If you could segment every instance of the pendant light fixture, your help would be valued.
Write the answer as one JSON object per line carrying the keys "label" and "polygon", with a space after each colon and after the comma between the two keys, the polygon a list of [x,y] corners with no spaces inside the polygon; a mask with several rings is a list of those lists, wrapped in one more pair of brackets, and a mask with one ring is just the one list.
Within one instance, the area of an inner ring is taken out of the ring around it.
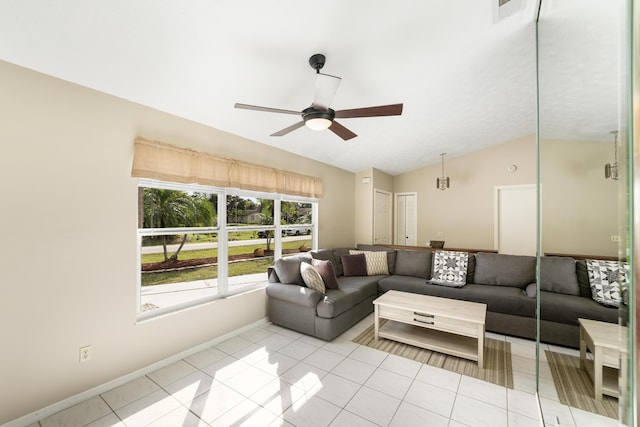
{"label": "pendant light fixture", "polygon": [[618,131],[614,130],[609,132],[614,135],[614,144],[615,150],[614,159],[614,163],[612,164],[607,163],[605,166],[605,179],[619,180],[618,170],[617,147],[617,141]]}
{"label": "pendant light fixture", "polygon": [[444,157],[446,153],[441,153],[442,171],[442,176],[438,178],[436,183],[438,189],[443,191],[449,188],[450,184],[450,178],[444,176]]}

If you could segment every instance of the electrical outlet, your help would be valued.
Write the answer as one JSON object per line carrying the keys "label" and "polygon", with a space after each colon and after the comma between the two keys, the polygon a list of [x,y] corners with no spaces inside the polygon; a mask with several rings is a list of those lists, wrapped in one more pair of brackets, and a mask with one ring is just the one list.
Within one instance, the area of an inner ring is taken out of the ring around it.
{"label": "electrical outlet", "polygon": [[79,353],[79,362],[82,363],[86,362],[91,360],[92,352],[92,347],[93,346],[89,345],[87,346],[81,347]]}
{"label": "electrical outlet", "polygon": [[620,241],[620,236],[618,235],[611,235],[610,237],[610,241],[613,243],[619,243]]}
{"label": "electrical outlet", "polygon": [[443,231],[439,231],[437,234],[438,237],[444,237],[444,233]]}

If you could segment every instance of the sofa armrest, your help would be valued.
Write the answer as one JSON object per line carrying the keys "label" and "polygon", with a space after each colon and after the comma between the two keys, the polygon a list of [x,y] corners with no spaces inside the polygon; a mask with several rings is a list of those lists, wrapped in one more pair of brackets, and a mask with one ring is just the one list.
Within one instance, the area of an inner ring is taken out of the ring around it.
{"label": "sofa armrest", "polygon": [[269,283],[266,288],[266,292],[268,297],[290,302],[297,305],[315,308],[323,295],[315,290],[297,285],[293,284],[273,283]]}

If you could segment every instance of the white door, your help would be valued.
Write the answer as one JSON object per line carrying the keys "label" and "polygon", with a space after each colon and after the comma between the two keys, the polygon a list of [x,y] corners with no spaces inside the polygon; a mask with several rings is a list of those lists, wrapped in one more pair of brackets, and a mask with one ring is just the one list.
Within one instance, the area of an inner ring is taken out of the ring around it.
{"label": "white door", "polygon": [[495,188],[495,211],[494,244],[499,253],[536,256],[537,241],[536,237],[537,229],[537,196],[536,185],[502,186]]}
{"label": "white door", "polygon": [[395,244],[400,245],[406,245],[413,246],[417,245],[417,193],[398,193],[395,197],[396,222],[395,233]]}
{"label": "white door", "polygon": [[392,244],[392,214],[391,193],[378,189],[374,189],[374,229],[373,244]]}

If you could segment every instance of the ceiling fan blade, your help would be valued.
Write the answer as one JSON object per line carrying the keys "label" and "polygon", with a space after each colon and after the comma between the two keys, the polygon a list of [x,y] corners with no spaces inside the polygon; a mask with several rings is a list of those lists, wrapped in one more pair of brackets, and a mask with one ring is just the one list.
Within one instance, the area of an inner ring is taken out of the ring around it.
{"label": "ceiling fan blade", "polygon": [[402,103],[398,104],[395,104],[380,106],[360,108],[345,110],[335,111],[335,118],[350,118],[367,117],[386,116],[401,115],[403,108],[403,104]]}
{"label": "ceiling fan blade", "polygon": [[341,78],[335,76],[319,73],[316,74],[315,93],[313,106],[317,109],[327,110],[330,105],[341,82]]}
{"label": "ceiling fan blade", "polygon": [[288,114],[302,115],[300,111],[287,110],[266,107],[250,105],[246,104],[236,103],[233,108],[252,110],[270,112]]}
{"label": "ceiling fan blade", "polygon": [[296,123],[277,132],[270,135],[271,136],[283,136],[303,126],[304,126],[305,122],[303,121],[299,121],[301,122]]}
{"label": "ceiling fan blade", "polygon": [[357,136],[356,134],[339,123],[334,120],[329,128],[329,129],[344,140],[346,141],[351,139]]}

